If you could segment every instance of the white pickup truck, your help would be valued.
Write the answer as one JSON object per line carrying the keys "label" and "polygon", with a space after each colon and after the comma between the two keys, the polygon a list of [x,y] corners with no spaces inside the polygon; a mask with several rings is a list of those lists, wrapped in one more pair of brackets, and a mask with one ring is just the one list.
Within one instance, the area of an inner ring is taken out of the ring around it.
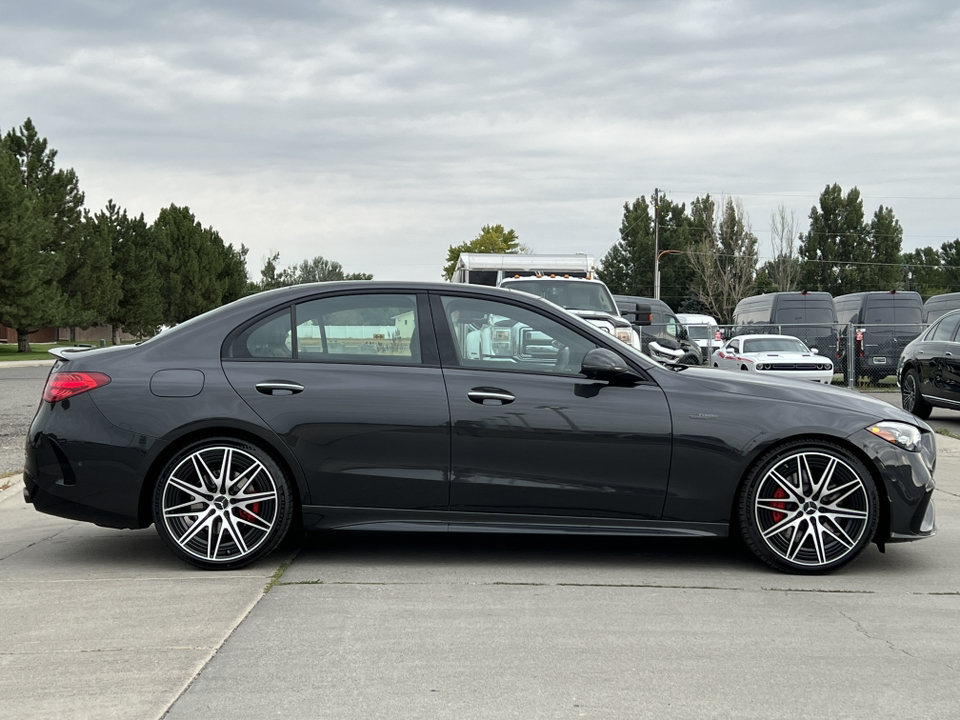
{"label": "white pickup truck", "polygon": [[546,299],[564,308],[637,349],[642,350],[641,338],[629,321],[621,316],[611,292],[602,281],[583,278],[549,275],[506,278],[499,282],[500,287],[530,293]]}

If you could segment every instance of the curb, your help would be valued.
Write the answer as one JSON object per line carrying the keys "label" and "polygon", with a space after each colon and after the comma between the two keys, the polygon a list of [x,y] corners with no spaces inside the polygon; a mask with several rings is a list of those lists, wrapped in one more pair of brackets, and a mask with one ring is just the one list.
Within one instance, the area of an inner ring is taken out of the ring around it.
{"label": "curb", "polygon": [[0,369],[6,368],[50,366],[54,364],[55,360],[51,359],[49,360],[32,360],[0,362]]}
{"label": "curb", "polygon": [[22,497],[22,487],[23,489],[22,473],[17,474],[0,479],[0,485],[11,483],[10,486],[0,491],[0,505],[15,496]]}

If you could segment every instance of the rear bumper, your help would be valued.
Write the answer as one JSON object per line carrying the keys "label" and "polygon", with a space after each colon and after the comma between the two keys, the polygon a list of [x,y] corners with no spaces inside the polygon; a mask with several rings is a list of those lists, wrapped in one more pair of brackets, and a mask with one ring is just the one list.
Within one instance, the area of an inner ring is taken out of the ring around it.
{"label": "rear bumper", "polygon": [[44,401],[34,420],[25,444],[24,479],[25,495],[39,512],[110,527],[123,528],[141,528],[139,507],[147,456],[160,441],[115,427],[102,416],[88,396],[81,395],[53,405]]}

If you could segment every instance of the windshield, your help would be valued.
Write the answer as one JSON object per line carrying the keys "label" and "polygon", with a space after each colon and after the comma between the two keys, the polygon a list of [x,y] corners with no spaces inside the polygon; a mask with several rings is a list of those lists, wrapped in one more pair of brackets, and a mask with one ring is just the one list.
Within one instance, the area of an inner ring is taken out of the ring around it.
{"label": "windshield", "polygon": [[578,281],[574,279],[564,280],[546,280],[532,279],[530,280],[506,280],[501,283],[501,287],[527,292],[544,298],[567,309],[576,310],[595,310],[615,315],[619,315],[610,292],[605,285]]}
{"label": "windshield", "polygon": [[759,339],[745,340],[743,352],[788,352],[809,353],[809,349],[799,340],[791,338],[765,338]]}
{"label": "windshield", "polygon": [[695,324],[689,324],[684,327],[686,327],[688,334],[691,339],[697,339],[704,340],[714,338],[718,328],[714,325],[709,325],[703,324],[699,325]]}

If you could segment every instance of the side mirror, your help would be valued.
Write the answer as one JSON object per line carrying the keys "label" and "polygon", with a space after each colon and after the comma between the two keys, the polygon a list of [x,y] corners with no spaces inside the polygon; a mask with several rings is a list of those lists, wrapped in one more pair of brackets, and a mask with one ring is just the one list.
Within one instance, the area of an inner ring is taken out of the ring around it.
{"label": "side mirror", "polygon": [[817,348],[812,348],[811,351],[812,354],[818,355],[819,353],[819,349]]}
{"label": "side mirror", "polygon": [[584,355],[581,367],[581,373],[590,379],[605,380],[611,380],[626,373],[632,374],[632,372],[622,357],[607,348],[594,348]]}
{"label": "side mirror", "polygon": [[635,303],[632,310],[622,311],[622,315],[628,319],[633,325],[640,326],[648,326],[652,324],[652,310],[650,304],[645,304]]}

